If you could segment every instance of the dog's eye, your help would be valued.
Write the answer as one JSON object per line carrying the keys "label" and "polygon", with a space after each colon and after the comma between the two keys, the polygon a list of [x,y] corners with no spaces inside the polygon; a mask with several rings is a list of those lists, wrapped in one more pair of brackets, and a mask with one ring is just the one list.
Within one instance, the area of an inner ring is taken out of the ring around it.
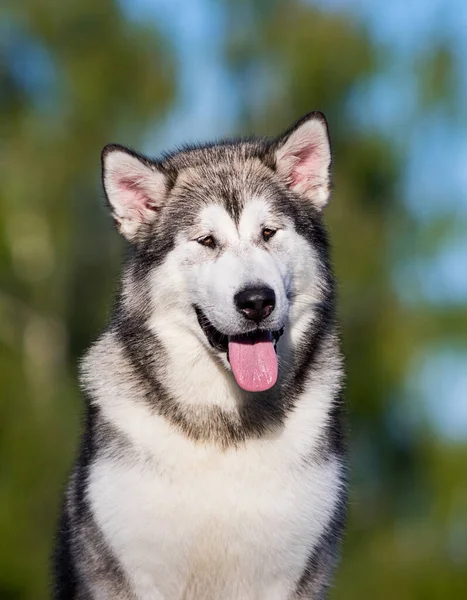
{"label": "dog's eye", "polygon": [[268,228],[264,228],[262,232],[262,234],[264,241],[268,241],[270,239],[276,234],[276,230],[275,230]]}
{"label": "dog's eye", "polygon": [[215,248],[216,245],[215,240],[213,236],[205,236],[207,237],[200,238],[197,240],[199,244],[211,248]]}

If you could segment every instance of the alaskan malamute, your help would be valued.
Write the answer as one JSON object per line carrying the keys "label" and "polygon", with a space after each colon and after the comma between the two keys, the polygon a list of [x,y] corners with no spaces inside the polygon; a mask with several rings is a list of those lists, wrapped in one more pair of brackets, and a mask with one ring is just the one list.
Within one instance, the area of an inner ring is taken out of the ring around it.
{"label": "alaskan malamute", "polygon": [[277,139],[250,139],[189,147],[154,160],[117,145],[105,146],[102,156],[103,185],[112,214],[129,247],[118,297],[108,326],[83,360],[81,382],[86,400],[87,420],[79,455],[68,485],[55,556],[55,598],[62,600],[263,600],[324,599],[327,593],[344,526],[346,499],[346,454],[343,438],[342,361],[335,315],[335,294],[322,211],[328,201],[331,156],[326,120],[320,112],[308,114]]}

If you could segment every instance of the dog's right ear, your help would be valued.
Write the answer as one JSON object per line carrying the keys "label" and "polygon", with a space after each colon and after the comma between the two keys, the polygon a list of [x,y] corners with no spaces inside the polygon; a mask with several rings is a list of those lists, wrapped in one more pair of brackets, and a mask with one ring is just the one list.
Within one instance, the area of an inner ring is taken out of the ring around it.
{"label": "dog's right ear", "polygon": [[326,119],[322,113],[316,111],[306,115],[281,136],[277,139],[273,147],[275,151],[275,163],[278,174],[289,188],[312,203],[320,211],[326,204],[329,198],[330,190],[330,177],[331,153],[328,129]]}
{"label": "dog's right ear", "polygon": [[111,144],[104,147],[102,154],[102,178],[105,194],[120,232],[130,241],[134,240],[138,230],[143,223],[150,223],[155,220],[166,196],[167,190],[167,178],[157,164],[133,152],[122,146]]}

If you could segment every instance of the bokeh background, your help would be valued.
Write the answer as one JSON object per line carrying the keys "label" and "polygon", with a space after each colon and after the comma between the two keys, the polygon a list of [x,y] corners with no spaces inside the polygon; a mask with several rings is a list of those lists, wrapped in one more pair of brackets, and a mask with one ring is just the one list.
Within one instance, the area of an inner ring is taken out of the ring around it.
{"label": "bokeh background", "polygon": [[340,288],[340,309],[348,371],[348,400],[351,418],[352,484],[350,523],[332,599],[433,600],[467,598],[467,62],[467,4],[462,0],[316,0],[2,0],[0,7],[0,398],[0,597],[5,600],[45,600],[48,596],[48,561],[62,487],[75,453],[82,406],[76,379],[77,360],[105,324],[124,248],[103,206],[99,180],[99,151],[108,142],[120,142],[155,155],[180,143],[245,133],[276,134],[309,110],[322,109],[330,122],[335,160],[335,193],[327,212]]}

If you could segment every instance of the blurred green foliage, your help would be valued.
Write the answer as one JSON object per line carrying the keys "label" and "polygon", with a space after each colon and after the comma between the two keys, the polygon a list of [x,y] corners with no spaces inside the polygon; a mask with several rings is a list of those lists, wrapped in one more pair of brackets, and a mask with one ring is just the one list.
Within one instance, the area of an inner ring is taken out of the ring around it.
{"label": "blurred green foliage", "polygon": [[[143,134],[166,114],[177,97],[176,81],[177,65],[168,42],[157,33],[157,27],[126,20],[118,2],[7,0],[1,6],[0,75],[0,258],[1,280],[0,303],[0,463],[0,598],[36,600],[47,599],[47,564],[63,483],[74,456],[81,407],[76,378],[77,359],[106,321],[123,249],[99,200],[99,151],[109,140],[140,147]],[[407,376],[424,345],[439,340],[466,344],[467,314],[455,308],[434,307],[419,297],[416,303],[403,303],[395,287],[395,268],[411,254],[430,255],[451,230],[451,217],[440,217],[425,234],[407,211],[401,187],[407,149],[398,141],[356,124],[351,103],[388,60],[364,28],[346,14],[328,13],[298,1],[222,0],[229,25],[225,41],[225,65],[240,100],[239,132],[277,133],[310,109],[322,109],[328,117],[332,134],[335,168],[335,192],[328,214],[340,291],[340,306],[348,374],[348,397],[352,429],[352,491],[350,525],[332,598],[426,600],[467,597],[467,515],[466,446],[439,440],[422,421],[415,427],[408,417]],[[450,101],[454,93],[450,49],[444,44],[422,59],[418,111]]]}
{"label": "blurred green foliage", "polygon": [[[174,97],[173,60],[154,28],[128,23],[117,4],[109,0],[77,0],[37,2],[30,0],[2,6],[2,38],[0,59],[1,199],[0,259],[2,278],[0,298],[1,398],[0,553],[0,598],[40,600],[47,597],[48,559],[64,479],[73,459],[81,408],[76,379],[76,363],[82,351],[103,324],[111,299],[121,251],[118,237],[113,231],[99,196],[99,157],[101,148],[109,141],[136,142],[151,120],[162,116]],[[34,87],[35,77],[47,84],[46,89]]]}

